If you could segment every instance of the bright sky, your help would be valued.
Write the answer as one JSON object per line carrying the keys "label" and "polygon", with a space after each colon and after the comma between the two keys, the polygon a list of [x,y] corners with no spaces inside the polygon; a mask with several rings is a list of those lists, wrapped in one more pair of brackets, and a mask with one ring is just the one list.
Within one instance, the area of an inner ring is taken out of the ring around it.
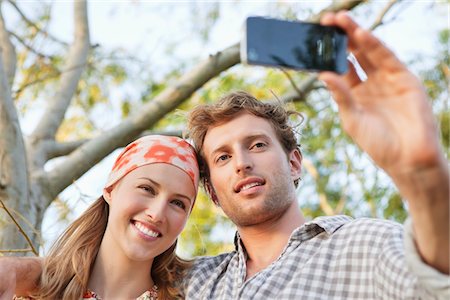
{"label": "bright sky", "polygon": [[[195,22],[194,12],[187,1],[160,2],[156,1],[90,1],[89,6],[90,31],[92,44],[97,43],[106,48],[120,48],[137,56],[155,70],[166,70],[172,68],[171,61],[160,59],[166,50],[161,44],[173,43],[175,56],[181,59],[186,58],[188,65],[196,62],[189,58],[196,57],[203,58],[239,41],[243,22],[247,15],[274,15],[273,4],[259,1],[221,1],[221,17],[212,29],[210,41],[206,47],[192,38],[192,32],[200,27]],[[431,55],[436,45],[437,32],[449,26],[449,5],[441,5],[439,9],[431,8],[431,1],[416,1],[408,1],[401,11],[393,10],[389,16],[400,14],[393,22],[377,29],[376,33],[386,44],[390,46],[403,61],[407,62],[419,54]],[[102,184],[106,181],[107,173],[113,162],[113,157],[109,156],[76,182],[76,187],[70,187],[63,192],[60,198],[68,200],[70,205],[76,206],[75,215],[79,214],[87,204],[79,201],[81,194],[86,195],[86,201],[92,200],[100,195]],[[72,34],[72,1],[54,1],[52,20],[48,30],[65,41],[70,41]],[[44,239],[51,240],[62,228],[55,220],[55,209],[50,209],[43,224]],[[296,1],[299,12],[302,7],[310,7],[316,12],[331,1]],[[32,19],[37,1],[18,1],[19,6],[23,8],[27,15]],[[367,27],[372,23],[377,14],[362,13],[357,20]],[[21,126],[27,131],[35,124],[35,118],[30,118]],[[212,1],[197,2],[196,12],[201,14],[203,5],[213,5]],[[5,9],[4,13],[7,19],[14,20],[12,11]],[[376,5],[380,10],[388,1],[377,1]],[[279,1],[283,6],[295,1]],[[133,88],[129,87],[127,92],[132,93]]]}

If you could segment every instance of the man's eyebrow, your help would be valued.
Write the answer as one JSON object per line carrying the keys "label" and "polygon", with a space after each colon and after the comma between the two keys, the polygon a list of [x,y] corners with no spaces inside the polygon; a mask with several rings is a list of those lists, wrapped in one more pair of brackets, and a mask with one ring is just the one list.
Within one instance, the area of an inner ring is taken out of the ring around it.
{"label": "man's eyebrow", "polygon": [[256,139],[263,139],[271,141],[271,138],[267,135],[262,133],[258,134],[260,133],[256,134],[253,134],[248,136],[244,138],[244,142],[245,141],[247,142],[252,141]]}
{"label": "man's eyebrow", "polygon": [[226,150],[230,147],[226,144],[220,146],[214,150],[213,150],[209,156],[211,158],[212,158],[218,153],[222,152],[226,152]]}
{"label": "man's eyebrow", "polygon": [[[257,133],[244,137],[243,141],[247,143],[252,141],[256,139],[262,139],[270,141],[272,141],[272,140],[267,134],[261,133]],[[225,152],[228,150],[229,146],[226,144],[220,146],[211,152],[210,157],[213,158],[215,154],[221,152]]]}

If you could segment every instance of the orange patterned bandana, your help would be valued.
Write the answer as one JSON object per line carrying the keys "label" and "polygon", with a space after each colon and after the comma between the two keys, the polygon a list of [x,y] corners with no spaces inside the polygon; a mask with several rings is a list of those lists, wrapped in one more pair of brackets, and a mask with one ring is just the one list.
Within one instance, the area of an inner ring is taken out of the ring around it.
{"label": "orange patterned bandana", "polygon": [[179,168],[187,174],[191,179],[195,189],[197,191],[199,180],[199,169],[194,148],[187,142],[183,139],[171,136],[153,135],[149,135],[138,139],[126,146],[115,162],[104,189],[109,188],[130,172],[139,167],[155,163],[166,163]]}

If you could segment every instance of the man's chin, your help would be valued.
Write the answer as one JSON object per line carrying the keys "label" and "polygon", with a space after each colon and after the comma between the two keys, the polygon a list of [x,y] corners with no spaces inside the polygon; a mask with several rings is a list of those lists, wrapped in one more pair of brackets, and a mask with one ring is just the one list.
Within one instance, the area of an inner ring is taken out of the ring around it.
{"label": "man's chin", "polygon": [[258,226],[263,225],[278,219],[284,212],[278,212],[271,210],[259,210],[251,209],[247,212],[242,210],[237,214],[236,213],[232,216],[228,215],[228,216],[233,223],[240,228]]}

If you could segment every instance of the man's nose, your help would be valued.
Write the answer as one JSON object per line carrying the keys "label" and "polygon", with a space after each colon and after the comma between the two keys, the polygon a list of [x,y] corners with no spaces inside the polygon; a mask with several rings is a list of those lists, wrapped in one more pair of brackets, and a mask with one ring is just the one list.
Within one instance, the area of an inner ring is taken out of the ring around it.
{"label": "man's nose", "polygon": [[239,174],[245,173],[253,168],[253,164],[250,155],[245,151],[239,151],[235,153],[236,172]]}

